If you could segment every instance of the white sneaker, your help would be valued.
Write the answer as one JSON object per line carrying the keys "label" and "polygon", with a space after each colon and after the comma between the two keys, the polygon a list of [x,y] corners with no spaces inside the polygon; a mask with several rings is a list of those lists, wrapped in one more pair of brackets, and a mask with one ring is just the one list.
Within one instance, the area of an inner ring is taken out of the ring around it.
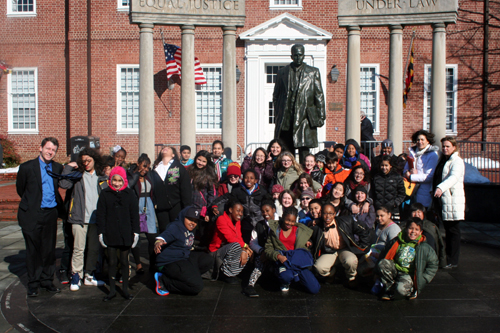
{"label": "white sneaker", "polygon": [[98,280],[92,275],[86,275],[84,281],[84,285],[89,286],[98,286],[96,287],[104,286],[104,281]]}
{"label": "white sneaker", "polygon": [[81,283],[80,278],[78,273],[74,273],[71,280],[70,289],[72,291],[77,291],[80,289]]}
{"label": "white sneaker", "polygon": [[282,284],[281,286],[281,290],[282,292],[286,292],[289,291],[289,284]]}

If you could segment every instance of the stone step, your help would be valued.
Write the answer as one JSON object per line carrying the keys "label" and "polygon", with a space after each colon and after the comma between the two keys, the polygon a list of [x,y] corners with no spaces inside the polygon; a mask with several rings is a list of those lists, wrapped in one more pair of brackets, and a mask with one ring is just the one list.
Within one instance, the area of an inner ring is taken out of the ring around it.
{"label": "stone step", "polygon": [[17,221],[17,210],[15,211],[10,212],[8,211],[0,211],[0,222],[13,221]]}
{"label": "stone step", "polygon": [[17,212],[19,205],[20,199],[7,199],[5,200],[0,200],[0,212],[9,212],[14,211],[12,212]]}

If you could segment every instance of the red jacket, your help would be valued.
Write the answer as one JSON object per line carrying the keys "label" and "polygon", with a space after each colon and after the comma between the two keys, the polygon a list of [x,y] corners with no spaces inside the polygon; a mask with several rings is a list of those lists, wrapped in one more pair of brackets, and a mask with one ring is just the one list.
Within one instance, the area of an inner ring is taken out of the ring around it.
{"label": "red jacket", "polygon": [[218,250],[221,246],[232,243],[239,243],[242,248],[246,245],[242,238],[241,227],[240,221],[237,221],[235,225],[225,211],[224,214],[219,217],[216,222],[216,228],[211,242],[209,246],[209,251],[214,252]]}

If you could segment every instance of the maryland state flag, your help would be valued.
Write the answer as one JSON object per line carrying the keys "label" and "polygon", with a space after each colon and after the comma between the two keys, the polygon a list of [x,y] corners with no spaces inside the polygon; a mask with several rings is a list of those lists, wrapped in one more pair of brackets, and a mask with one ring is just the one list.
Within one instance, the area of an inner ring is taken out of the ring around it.
{"label": "maryland state flag", "polygon": [[406,108],[406,104],[409,92],[410,92],[412,85],[414,77],[414,47],[413,38],[411,48],[410,57],[407,70],[405,84],[405,88],[403,94],[403,104],[404,108]]}

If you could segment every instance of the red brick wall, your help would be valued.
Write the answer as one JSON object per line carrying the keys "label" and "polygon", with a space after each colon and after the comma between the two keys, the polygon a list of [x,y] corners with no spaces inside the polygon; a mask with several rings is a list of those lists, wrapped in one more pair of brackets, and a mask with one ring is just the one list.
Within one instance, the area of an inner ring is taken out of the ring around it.
{"label": "red brick wall", "polygon": [[[64,3],[60,1],[37,1],[37,17],[27,18],[3,18],[0,22],[0,59],[5,61],[12,67],[38,67],[39,135],[9,135],[24,160],[33,157],[42,138],[49,135],[58,137],[61,142],[59,157],[61,161],[66,150],[66,93],[70,98],[70,136],[87,135],[87,1],[70,0],[69,17],[70,91],[65,90],[64,23]],[[108,153],[110,148],[117,144],[124,146],[129,154],[126,160],[133,161],[138,155],[138,135],[117,134],[116,69],[118,64],[139,64],[139,27],[129,24],[128,13],[116,11],[116,0],[92,0],[91,34],[92,56],[91,62],[92,134],[101,138],[102,151]],[[458,130],[460,139],[480,140],[482,107],[482,45],[483,41],[482,20],[483,2],[468,0],[461,1],[458,23],[447,27],[447,64],[458,64]],[[304,0],[302,10],[289,13],[334,34],[327,46],[327,71],[335,64],[341,72],[337,83],[326,81],[325,91],[327,103],[343,103],[343,111],[327,111],[327,140],[343,141],[345,130],[345,94],[347,49],[347,30],[339,27],[336,16],[338,1]],[[157,26],[154,30],[154,62],[155,86],[162,96],[155,95],[156,143],[178,143],[180,139],[180,88],[177,84],[173,90],[166,89],[165,65],[160,30],[168,43],[181,45],[181,32],[179,27]],[[432,28],[428,26],[408,27],[404,28],[403,63],[405,63],[412,32],[416,28],[415,51],[415,78],[404,115],[404,139],[409,139],[411,133],[423,126],[424,64],[431,64]],[[387,134],[387,96],[389,68],[389,28],[364,28],[361,33],[361,63],[380,63],[380,135],[376,139],[384,139]],[[498,29],[490,27],[490,74],[488,141],[500,141],[499,116],[499,90]],[[202,63],[222,63],[222,28],[195,27],[195,53]],[[244,148],[245,120],[245,42],[237,39],[236,63],[242,73],[237,88],[238,143]],[[239,34],[285,12],[278,10],[269,10],[269,0],[247,0],[245,27],[236,30]],[[7,75],[0,78],[0,134],[7,134]],[[208,143],[220,138],[220,135],[197,134],[197,142]],[[0,13],[6,13],[6,1],[0,1]],[[491,14],[499,14],[498,6],[492,3]],[[493,18],[490,24],[499,26]]]}

